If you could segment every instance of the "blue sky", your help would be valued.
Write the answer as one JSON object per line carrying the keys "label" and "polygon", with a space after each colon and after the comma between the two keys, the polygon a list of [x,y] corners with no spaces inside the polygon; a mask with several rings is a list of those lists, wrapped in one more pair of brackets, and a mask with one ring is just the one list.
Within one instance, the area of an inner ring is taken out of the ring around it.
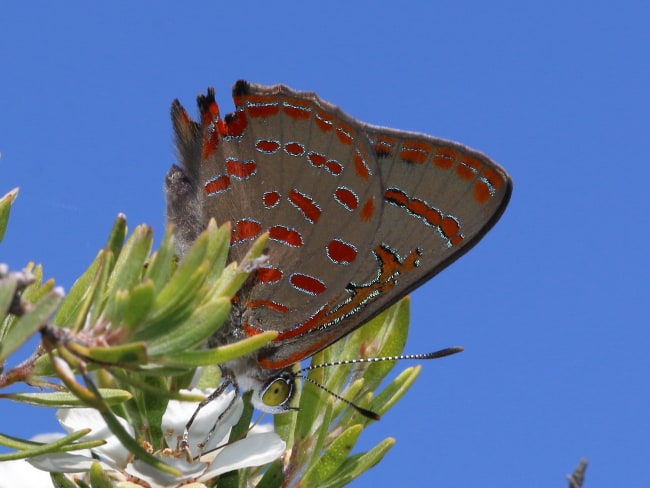
{"label": "blue sky", "polygon": [[[239,77],[263,84],[285,83],[297,89],[314,91],[362,121],[456,140],[487,153],[509,171],[515,183],[513,198],[502,220],[474,250],[412,295],[412,324],[407,352],[422,352],[452,345],[464,345],[464,354],[425,365],[420,378],[404,401],[364,434],[362,448],[392,435],[398,442],[383,462],[355,483],[359,487],[399,485],[452,487],[497,486],[566,486],[564,478],[584,455],[590,462],[586,487],[649,486],[650,420],[648,302],[650,225],[650,117],[649,8],[645,2],[522,2],[498,1],[328,2],[43,2],[0,6],[0,194],[18,185],[21,190],[0,255],[14,269],[34,259],[67,290],[103,244],[116,213],[125,212],[131,227],[148,222],[160,237],[164,224],[163,177],[175,158],[168,109],[176,97],[195,115],[195,96],[213,85],[224,112],[231,110],[230,86]],[[27,436],[56,427],[52,416],[46,410],[17,408],[1,402],[2,433]]]}

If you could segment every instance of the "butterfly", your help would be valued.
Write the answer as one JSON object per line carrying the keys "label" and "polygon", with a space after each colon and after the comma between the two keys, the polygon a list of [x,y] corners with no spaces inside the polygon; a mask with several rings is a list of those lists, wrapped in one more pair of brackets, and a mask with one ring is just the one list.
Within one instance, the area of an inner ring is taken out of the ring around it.
{"label": "butterfly", "polygon": [[174,224],[179,254],[183,253],[213,217],[218,223],[231,222],[230,261],[241,261],[253,240],[268,232],[267,260],[256,269],[235,298],[229,320],[211,341],[213,345],[227,344],[266,331],[278,331],[278,336],[256,353],[221,365],[223,383],[241,391],[253,390],[252,405],[265,412],[278,413],[289,410],[295,382],[292,366],[339,340],[418,287],[470,250],[497,222],[506,208],[513,188],[507,172],[483,154],[456,143],[421,134],[378,127],[358,121],[313,93],[296,91],[284,85],[264,86],[237,80],[232,91],[236,111],[221,117],[213,88],[198,97],[199,120],[195,122],[177,100],[172,103],[171,113],[180,165],[173,165],[166,177],[167,219]]}

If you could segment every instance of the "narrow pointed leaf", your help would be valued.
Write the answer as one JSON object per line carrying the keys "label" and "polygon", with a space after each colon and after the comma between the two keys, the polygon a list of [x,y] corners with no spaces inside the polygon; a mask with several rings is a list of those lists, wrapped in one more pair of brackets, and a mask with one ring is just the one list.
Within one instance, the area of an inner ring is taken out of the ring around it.
{"label": "narrow pointed leaf", "polygon": [[0,242],[2,242],[7,226],[9,218],[11,207],[16,198],[18,194],[18,188],[15,188],[3,196],[0,200]]}
{"label": "narrow pointed leaf", "polygon": [[0,345],[0,360],[7,358],[10,354],[14,352],[45,325],[56,310],[63,298],[61,293],[53,290],[50,294],[38,302],[30,312],[22,316],[8,332]]}
{"label": "narrow pointed leaf", "polygon": [[115,257],[119,256],[122,249],[127,232],[126,216],[120,213],[116,218],[110,232],[106,247]]}
{"label": "narrow pointed leaf", "polygon": [[[3,394],[0,397],[31,405],[46,407],[66,408],[71,407],[84,407],[85,405],[80,399],[71,393],[61,392],[44,392],[42,393],[17,393]],[[127,390],[113,389],[99,389],[102,397],[108,405],[114,405],[130,400],[132,396]]]}
{"label": "narrow pointed leaf", "polygon": [[343,465],[333,478],[322,484],[319,488],[330,488],[341,487],[347,485],[366,471],[379,463],[388,451],[395,443],[395,439],[391,438],[385,439],[368,452],[350,457],[345,461]]}
{"label": "narrow pointed leaf", "polygon": [[303,477],[303,484],[306,486],[320,486],[337,472],[356,443],[359,436],[363,428],[361,425],[356,425],[349,428],[339,435],[331,445],[305,473]]}
{"label": "narrow pointed leaf", "polygon": [[132,329],[137,327],[142,322],[152,309],[155,299],[155,285],[151,279],[146,279],[145,281],[133,287],[130,292],[128,304],[125,310],[124,318],[124,322],[126,326]]}
{"label": "narrow pointed leaf", "polygon": [[269,331],[251,337],[226,346],[222,346],[217,348],[197,351],[189,351],[166,355],[158,360],[163,364],[180,367],[191,367],[206,366],[223,363],[237,358],[253,352],[259,349],[264,345],[276,338],[279,333]]}
{"label": "narrow pointed leaf", "polygon": [[220,298],[198,308],[185,323],[180,324],[167,334],[161,338],[157,338],[148,342],[148,353],[151,357],[162,356],[187,350],[201,344],[211,336],[225,321],[230,313],[231,305],[230,300],[226,298]]}

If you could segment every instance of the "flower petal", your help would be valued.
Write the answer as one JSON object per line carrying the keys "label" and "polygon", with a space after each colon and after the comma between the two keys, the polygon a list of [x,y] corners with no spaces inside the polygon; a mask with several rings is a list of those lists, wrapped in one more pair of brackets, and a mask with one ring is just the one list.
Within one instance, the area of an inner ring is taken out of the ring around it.
{"label": "flower petal", "polygon": [[29,458],[27,461],[37,469],[50,472],[74,473],[88,471],[95,460],[91,457],[66,453],[50,453]]}
{"label": "flower petal", "polygon": [[2,486],[12,487],[27,486],[49,487],[53,486],[49,473],[41,470],[33,466],[24,459],[0,462],[0,478]]}
{"label": "flower petal", "polygon": [[[57,410],[57,417],[62,426],[69,432],[75,431],[86,428],[92,429],[90,433],[83,437],[83,441],[94,440],[102,440],[107,441],[105,445],[93,448],[93,452],[102,458],[106,463],[119,470],[123,469],[126,465],[127,461],[130,456],[129,452],[115,436],[111,432],[104,420],[97,410],[89,408],[69,408]],[[134,430],[123,418],[116,417],[124,429],[132,436],[134,435]]]}
{"label": "flower petal", "polygon": [[196,462],[191,463],[182,458],[164,458],[164,462],[170,466],[180,471],[182,475],[177,477],[161,471],[139,460],[136,460],[128,465],[125,470],[129,474],[146,481],[154,488],[176,487],[185,482],[196,478],[204,472],[207,467],[206,463]]}
{"label": "flower petal", "polygon": [[270,432],[250,436],[227,446],[218,452],[215,459],[199,481],[211,479],[220,474],[246,467],[260,466],[268,463],[276,459],[283,454],[286,448],[286,444],[275,432]]}

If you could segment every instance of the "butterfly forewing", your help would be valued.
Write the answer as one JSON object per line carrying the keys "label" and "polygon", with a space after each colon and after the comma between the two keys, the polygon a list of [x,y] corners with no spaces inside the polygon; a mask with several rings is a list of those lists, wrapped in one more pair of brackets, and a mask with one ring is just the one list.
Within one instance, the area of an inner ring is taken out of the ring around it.
{"label": "butterfly forewing", "polygon": [[232,223],[231,260],[241,260],[251,241],[264,232],[269,232],[268,263],[260,269],[238,298],[244,311],[239,326],[248,335],[264,330],[280,331],[279,337],[260,354],[260,366],[272,369],[282,368],[309,356],[349,333],[450,264],[473,246],[498,220],[508,201],[512,186],[509,177],[499,166],[481,154],[454,143],[419,134],[380,128],[359,122],[310,92],[297,92],[283,85],[266,87],[238,81],[233,90],[236,112],[220,120],[212,91],[200,98],[201,124],[193,123],[177,103],[173,109],[179,151],[198,198],[199,219],[204,226],[211,217]]}

